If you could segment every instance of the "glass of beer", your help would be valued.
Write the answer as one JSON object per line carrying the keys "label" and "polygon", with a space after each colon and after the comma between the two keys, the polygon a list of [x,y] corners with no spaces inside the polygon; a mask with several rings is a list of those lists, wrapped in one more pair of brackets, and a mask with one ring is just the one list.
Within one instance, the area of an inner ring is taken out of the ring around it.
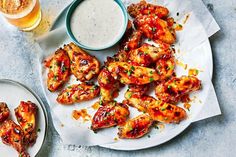
{"label": "glass of beer", "polygon": [[39,0],[0,0],[0,12],[4,15],[8,22],[15,26],[24,31],[29,31],[37,27],[39,24],[41,20],[41,11],[40,7]]}

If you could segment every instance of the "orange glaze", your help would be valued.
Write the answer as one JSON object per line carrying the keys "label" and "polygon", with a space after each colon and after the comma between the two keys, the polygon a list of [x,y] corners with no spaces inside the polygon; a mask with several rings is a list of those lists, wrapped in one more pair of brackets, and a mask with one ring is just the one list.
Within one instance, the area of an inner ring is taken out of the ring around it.
{"label": "orange glaze", "polygon": [[180,31],[183,30],[183,26],[180,24],[176,24],[175,29],[176,31]]}
{"label": "orange glaze", "polygon": [[188,67],[188,65],[183,63],[180,61],[176,59],[176,65],[178,65],[183,68],[184,68],[185,71]]}
{"label": "orange glaze", "polygon": [[188,110],[189,112],[191,105],[192,104],[186,103],[185,103],[184,106],[184,108]]}
{"label": "orange glaze", "polygon": [[197,76],[199,74],[199,70],[197,69],[189,69],[188,74],[190,76]]}
{"label": "orange glaze", "polygon": [[191,101],[190,96],[189,98],[189,94],[184,94],[186,95],[181,96],[181,102],[186,103]]}
{"label": "orange glaze", "polygon": [[92,108],[95,110],[97,110],[100,106],[99,102],[96,102],[96,103],[92,105]]}
{"label": "orange glaze", "polygon": [[183,24],[187,24],[186,23],[190,16],[190,14],[187,14],[183,22]]}
{"label": "orange glaze", "polygon": [[91,116],[87,113],[87,109],[82,109],[80,110],[73,110],[72,115],[72,117],[76,120],[80,120],[78,119],[82,118],[84,122],[91,120]]}

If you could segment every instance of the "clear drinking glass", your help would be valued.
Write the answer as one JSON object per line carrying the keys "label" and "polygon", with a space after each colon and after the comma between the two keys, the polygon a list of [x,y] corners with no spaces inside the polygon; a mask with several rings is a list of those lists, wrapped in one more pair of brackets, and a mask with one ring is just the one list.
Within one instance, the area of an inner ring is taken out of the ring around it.
{"label": "clear drinking glass", "polygon": [[24,31],[29,31],[37,27],[39,24],[41,20],[41,12],[39,0],[0,0],[0,12],[4,15],[8,22],[15,26]]}

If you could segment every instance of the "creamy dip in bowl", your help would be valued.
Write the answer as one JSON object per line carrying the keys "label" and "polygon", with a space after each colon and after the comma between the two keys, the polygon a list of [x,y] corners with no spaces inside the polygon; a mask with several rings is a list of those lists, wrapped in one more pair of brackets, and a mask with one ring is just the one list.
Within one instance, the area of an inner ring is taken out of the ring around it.
{"label": "creamy dip in bowl", "polygon": [[70,7],[67,14],[66,19],[66,23],[67,33],[76,44],[83,48],[90,50],[100,50],[105,49],[111,47],[117,43],[121,39],[125,32],[128,21],[128,17],[126,9],[122,2],[119,0],[76,0]]}

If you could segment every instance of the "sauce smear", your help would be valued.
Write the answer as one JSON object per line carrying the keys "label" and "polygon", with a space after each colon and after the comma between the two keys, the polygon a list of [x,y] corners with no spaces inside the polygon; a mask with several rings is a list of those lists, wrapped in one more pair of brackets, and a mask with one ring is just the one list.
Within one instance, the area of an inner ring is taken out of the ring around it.
{"label": "sauce smear", "polygon": [[88,114],[86,109],[83,109],[79,110],[74,110],[73,109],[72,116],[75,120],[80,120],[78,119],[82,118],[84,122],[89,121],[91,118],[92,117]]}

